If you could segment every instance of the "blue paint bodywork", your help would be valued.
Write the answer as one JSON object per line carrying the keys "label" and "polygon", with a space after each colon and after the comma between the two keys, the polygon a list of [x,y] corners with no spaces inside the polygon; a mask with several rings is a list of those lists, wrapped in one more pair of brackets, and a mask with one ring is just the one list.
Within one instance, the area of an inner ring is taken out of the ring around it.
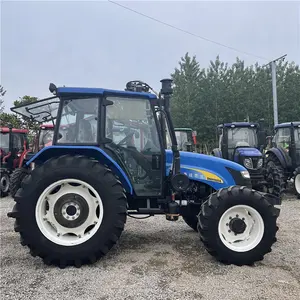
{"label": "blue paint bodywork", "polygon": [[[185,173],[190,179],[205,183],[216,190],[236,184],[233,178],[226,168],[226,166],[237,171],[245,171],[246,169],[242,166],[233,162],[212,156],[188,152],[180,152],[181,164],[181,173]],[[115,161],[100,148],[92,146],[50,146],[42,149],[29,160],[26,164],[29,165],[33,162],[36,161],[44,162],[52,157],[66,155],[64,154],[79,155],[85,155],[93,157],[102,163],[108,165],[119,178],[127,192],[133,195],[133,187],[128,177],[117,162]],[[166,175],[168,175],[172,164],[173,155],[171,150],[166,150]]]}
{"label": "blue paint bodywork", "polygon": [[[216,157],[208,155],[201,154],[190,152],[180,152],[181,172],[186,174],[189,178],[193,180],[202,182],[207,184],[212,187],[216,190],[236,184],[233,178],[230,174],[226,168],[227,167],[231,168],[237,171],[244,171],[247,169],[242,166],[231,161]],[[223,182],[221,183],[210,180],[206,180],[204,175],[199,172],[195,171],[195,169],[200,169],[204,171],[210,172],[221,178]],[[166,150],[166,175],[169,174],[170,169],[172,164],[173,155],[171,150]]]}
{"label": "blue paint bodywork", "polygon": [[57,96],[61,96],[69,94],[75,95],[74,94],[95,95],[113,94],[115,96],[122,96],[133,97],[131,96],[137,97],[137,96],[149,99],[157,99],[156,95],[150,93],[142,92],[123,91],[119,90],[115,90],[99,88],[90,88],[70,87],[61,87],[57,88]]}
{"label": "blue paint bodywork", "polygon": [[246,147],[244,148],[237,148],[234,155],[234,160],[235,162],[239,162],[239,157],[262,157],[262,153],[258,150],[259,149]]}
{"label": "blue paint bodywork", "polygon": [[291,127],[292,123],[294,124],[292,125],[296,127],[300,126],[300,121],[296,121],[294,122],[288,122],[275,125],[275,130],[279,128],[286,128]]}
{"label": "blue paint bodywork", "polygon": [[38,160],[43,162],[51,158],[56,156],[60,156],[68,154],[75,155],[85,155],[93,157],[102,163],[108,165],[120,179],[125,189],[128,193],[133,194],[133,188],[130,181],[128,177],[121,167],[120,167],[116,161],[115,161],[100,148],[93,146],[49,146],[44,148],[34,155],[26,164],[28,166],[32,162]]}

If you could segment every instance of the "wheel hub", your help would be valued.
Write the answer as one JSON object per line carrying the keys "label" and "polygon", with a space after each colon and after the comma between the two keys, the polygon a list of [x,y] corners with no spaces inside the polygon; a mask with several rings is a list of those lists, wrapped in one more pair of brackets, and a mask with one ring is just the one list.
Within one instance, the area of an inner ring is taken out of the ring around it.
{"label": "wheel hub", "polygon": [[86,220],[88,216],[89,212],[89,207],[85,199],[81,196],[73,193],[69,193],[64,195],[58,199],[54,207],[54,215],[57,222],[61,225],[68,228],[72,228],[77,227],[83,224]]}
{"label": "wheel hub", "polygon": [[1,177],[0,184],[1,191],[6,192],[8,191],[9,187],[9,179],[7,175],[5,173],[5,175]]}
{"label": "wheel hub", "polygon": [[231,231],[236,234],[240,234],[244,232],[245,231],[247,226],[245,222],[241,219],[237,217],[233,218],[232,218],[229,223],[229,227]]}

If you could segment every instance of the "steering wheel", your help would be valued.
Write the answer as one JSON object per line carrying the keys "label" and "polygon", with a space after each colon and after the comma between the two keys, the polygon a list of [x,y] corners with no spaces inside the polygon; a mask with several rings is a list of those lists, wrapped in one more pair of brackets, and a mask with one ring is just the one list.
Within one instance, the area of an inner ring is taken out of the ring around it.
{"label": "steering wheel", "polygon": [[119,146],[123,144],[128,141],[128,140],[134,136],[135,132],[134,131],[130,131],[132,132],[129,132],[127,136],[124,136],[126,137],[122,139],[117,145]]}

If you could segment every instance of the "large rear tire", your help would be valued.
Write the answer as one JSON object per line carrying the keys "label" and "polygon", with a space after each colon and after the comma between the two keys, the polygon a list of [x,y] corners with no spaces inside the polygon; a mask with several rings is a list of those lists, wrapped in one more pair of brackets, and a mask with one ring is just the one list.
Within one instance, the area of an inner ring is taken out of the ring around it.
{"label": "large rear tire", "polygon": [[16,168],[12,173],[10,179],[10,193],[13,198],[21,186],[21,183],[25,177],[29,174],[29,170],[25,168]]}
{"label": "large rear tire", "polygon": [[16,203],[12,212],[7,216],[15,218],[15,231],[19,232],[21,237],[21,245],[30,247],[30,255],[41,257],[46,264],[53,264],[63,268],[70,265],[78,267],[84,264],[93,263],[106,254],[118,240],[123,230],[126,219],[126,208],[127,202],[122,185],[108,168],[96,161],[83,156],[75,156],[65,155],[58,158],[53,158],[33,170],[23,181],[15,196]]}
{"label": "large rear tire", "polygon": [[298,199],[300,199],[300,166],[298,167],[297,167],[293,174],[294,174],[294,189]]}
{"label": "large rear tire", "polygon": [[278,229],[276,221],[280,211],[268,202],[262,194],[246,187],[236,186],[222,189],[217,192],[212,194],[209,199],[204,203],[198,216],[198,230],[201,238],[207,251],[218,260],[226,264],[245,265],[251,265],[255,262],[263,259],[264,255],[271,251],[271,247],[276,240],[276,233]]}

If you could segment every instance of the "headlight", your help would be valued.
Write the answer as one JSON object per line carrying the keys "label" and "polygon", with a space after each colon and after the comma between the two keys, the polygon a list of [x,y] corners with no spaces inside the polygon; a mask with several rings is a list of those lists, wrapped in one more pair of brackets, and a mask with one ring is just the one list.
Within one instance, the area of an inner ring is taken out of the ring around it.
{"label": "headlight", "polygon": [[253,169],[253,165],[252,160],[251,158],[245,158],[244,161],[244,166],[248,169]]}
{"label": "headlight", "polygon": [[263,164],[263,160],[264,159],[260,158],[257,163],[257,168],[261,168]]}
{"label": "headlight", "polygon": [[250,173],[249,172],[245,170],[246,171],[241,171],[241,173],[243,177],[243,178],[250,179]]}

